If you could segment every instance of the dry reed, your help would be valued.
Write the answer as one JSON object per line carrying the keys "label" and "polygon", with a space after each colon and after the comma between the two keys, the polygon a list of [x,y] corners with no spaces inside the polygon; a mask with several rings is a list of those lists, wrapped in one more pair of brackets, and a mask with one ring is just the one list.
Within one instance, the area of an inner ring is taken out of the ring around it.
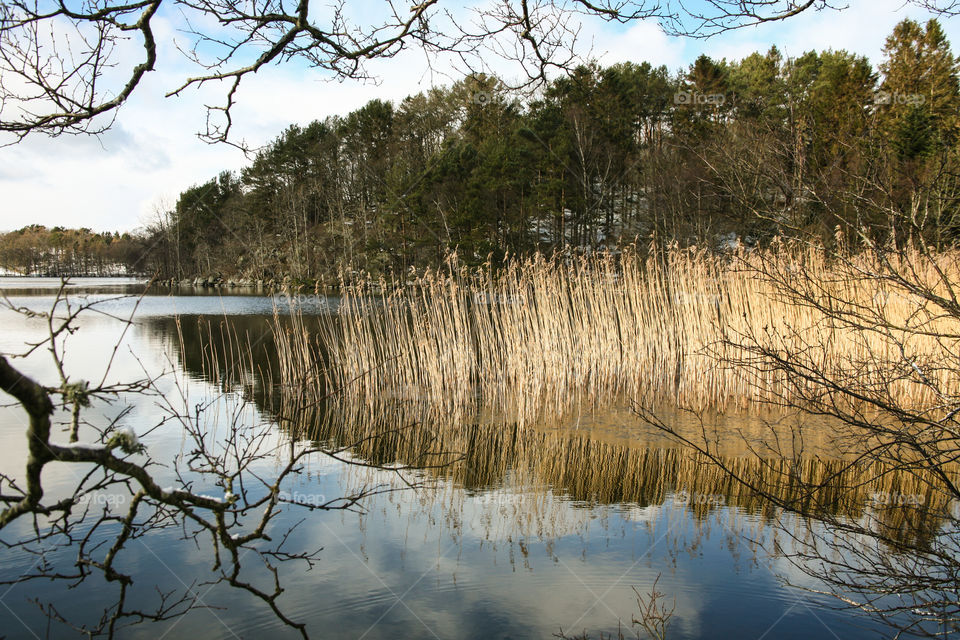
{"label": "dry reed", "polygon": [[[821,249],[783,247],[776,253],[757,252],[726,256],[698,250],[674,250],[644,258],[633,252],[551,260],[538,257],[512,263],[499,271],[462,269],[452,258],[446,268],[421,274],[412,284],[367,281],[344,287],[338,313],[322,320],[318,339],[300,327],[287,338],[290,357],[286,380],[326,376],[326,388],[341,388],[361,403],[386,398],[414,400],[430,405],[439,414],[455,417],[478,401],[524,423],[577,406],[606,404],[618,398],[666,398],[683,406],[722,408],[801,396],[813,390],[773,369],[737,366],[745,356],[734,344],[743,340],[808,360],[809,366],[883,389],[893,400],[909,404],[932,403],[958,387],[955,367],[929,366],[930,384],[906,373],[890,381],[890,369],[909,361],[938,362],[956,351],[957,341],[943,341],[942,334],[959,334],[955,319],[936,317],[919,297],[891,291],[882,279],[861,276],[878,266],[861,256],[840,267],[829,262]],[[793,278],[829,304],[876,315],[895,325],[912,327],[901,333],[852,329],[811,305],[798,305],[763,273],[773,268],[781,278]],[[934,327],[941,338],[923,334]]]}

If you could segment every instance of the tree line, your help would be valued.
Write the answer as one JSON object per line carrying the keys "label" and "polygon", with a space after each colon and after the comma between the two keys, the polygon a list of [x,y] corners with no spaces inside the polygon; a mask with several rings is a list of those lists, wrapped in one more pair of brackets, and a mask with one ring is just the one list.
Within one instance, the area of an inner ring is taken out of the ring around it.
{"label": "tree line", "polygon": [[21,275],[59,276],[113,276],[146,273],[147,269],[141,262],[147,252],[143,247],[144,235],[112,232],[94,232],[88,228],[68,229],[59,226],[50,228],[35,223],[11,232],[0,233],[0,268],[8,272]]}
{"label": "tree line", "polygon": [[161,213],[138,235],[137,269],[171,278],[216,275],[258,278],[326,279],[357,270],[375,273],[399,272],[440,263],[454,250],[462,262],[477,264],[531,252],[586,251],[633,243],[668,245],[762,244],[776,237],[815,233],[826,243],[859,240],[840,236],[864,228],[874,239],[902,243],[918,238],[941,246],[955,242],[960,232],[957,183],[959,106],[958,60],[937,20],[923,24],[905,19],[887,39],[878,68],[865,57],[836,49],[787,58],[775,47],[732,62],[703,55],[677,74],[644,62],[580,66],[529,96],[512,91],[497,78],[479,73],[394,103],[377,99],[348,114],[288,128],[237,173],[226,172],[181,192],[175,206]]}

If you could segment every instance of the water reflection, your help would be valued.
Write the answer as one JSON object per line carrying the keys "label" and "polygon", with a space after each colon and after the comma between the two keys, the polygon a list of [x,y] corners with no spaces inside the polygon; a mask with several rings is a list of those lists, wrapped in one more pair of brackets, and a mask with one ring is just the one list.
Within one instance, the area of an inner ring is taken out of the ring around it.
{"label": "water reflection", "polygon": [[[514,511],[527,521],[535,520],[544,494],[587,506],[617,504],[634,511],[668,503],[683,506],[695,520],[703,520],[713,512],[729,508],[774,523],[783,513],[757,494],[759,490],[805,511],[858,520],[867,513],[882,518],[886,527],[903,535],[903,542],[925,545],[938,533],[951,503],[919,475],[892,472],[878,462],[852,465],[834,440],[835,428],[825,423],[812,430],[807,416],[740,413],[697,415],[662,406],[657,411],[680,432],[695,437],[707,424],[717,440],[726,471],[650,426],[625,404],[567,412],[553,421],[521,425],[507,416],[488,412],[481,402],[455,419],[437,413],[434,404],[388,399],[360,404],[337,395],[322,402],[283,392],[275,334],[291,330],[289,318],[252,316],[215,320],[200,316],[176,320],[159,318],[147,324],[156,335],[166,337],[179,353],[180,365],[198,379],[218,384],[223,391],[240,391],[294,437],[337,448],[349,447],[353,455],[374,466],[401,465],[425,467],[431,476],[470,495],[488,496],[490,502],[524,505]],[[773,432],[789,435],[798,424],[805,424],[803,448],[765,457],[756,455],[759,444]],[[888,496],[915,496],[913,500],[890,505]],[[235,354],[247,351],[255,356],[250,360]]]}
{"label": "water reflection", "polygon": [[[788,520],[737,482],[641,422],[626,405],[567,412],[562,419],[520,426],[507,415],[489,413],[480,403],[453,421],[422,404],[386,399],[358,405],[333,397],[321,403],[298,390],[278,355],[274,336],[295,328],[282,306],[277,316],[271,297],[153,296],[144,299],[127,343],[137,355],[154,354],[153,364],[170,363],[210,396],[222,391],[248,401],[285,436],[351,449],[348,455],[366,463],[420,465],[421,489],[385,494],[367,502],[367,515],[314,514],[290,537],[293,548],[324,548],[323,561],[314,571],[286,574],[286,613],[303,621],[320,637],[333,628],[337,637],[489,638],[546,637],[557,631],[614,631],[636,612],[631,585],[646,590],[661,573],[660,589],[677,599],[677,620],[670,637],[809,637],[813,636],[876,637],[879,628],[860,618],[828,611],[825,598],[798,595],[778,582],[783,575],[802,580],[788,564],[780,564],[760,545],[776,546],[773,522],[799,533],[812,524]],[[852,519],[865,513],[875,495],[924,492],[921,481],[861,468],[844,471],[844,457],[830,455],[830,429],[796,460],[759,459],[749,454],[742,438],[723,443],[724,459],[731,468],[790,500],[812,500]],[[131,630],[130,635],[277,636],[273,616],[231,593],[215,588],[206,601],[225,610],[199,611],[173,625]],[[161,588],[203,578],[210,559],[171,533],[153,540],[140,552],[137,563]],[[308,477],[288,490],[317,498],[348,494],[364,484],[397,482],[392,473],[320,458],[310,463]],[[903,535],[937,531],[939,502],[931,495],[922,509],[886,510],[913,520]],[[755,415],[710,415],[711,425],[759,439],[769,427]],[[92,356],[103,351],[118,327],[102,317],[82,327],[93,339],[83,344]],[[98,599],[95,591],[72,597],[50,593],[80,611]],[[175,433],[151,443],[164,456],[176,454],[181,443]],[[0,610],[1,634],[30,637],[11,616]],[[817,496],[805,495],[784,479],[792,476],[823,485]],[[675,413],[669,419],[692,431],[701,426],[687,414]],[[0,412],[6,438],[20,429],[9,412]],[[2,558],[3,572],[25,570],[23,559]],[[44,619],[18,605],[17,616],[36,626]],[[5,341],[17,342],[34,329],[18,325]],[[150,399],[137,404],[139,420],[150,421]],[[14,591],[5,602],[24,602],[33,594]],[[304,514],[293,511],[280,525],[296,523]],[[7,451],[3,465],[18,463],[16,454]],[[116,301],[117,310],[129,309],[130,301]],[[48,293],[28,299],[40,306]]]}

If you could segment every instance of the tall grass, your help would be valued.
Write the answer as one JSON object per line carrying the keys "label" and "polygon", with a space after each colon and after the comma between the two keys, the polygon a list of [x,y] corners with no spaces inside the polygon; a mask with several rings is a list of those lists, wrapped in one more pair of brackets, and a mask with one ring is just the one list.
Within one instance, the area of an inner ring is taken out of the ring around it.
{"label": "tall grass", "polygon": [[[758,401],[782,400],[808,392],[803,381],[785,379],[777,371],[754,366],[745,371],[739,341],[763,345],[791,357],[807,358],[811,365],[881,386],[897,401],[924,402],[945,389],[957,389],[956,369],[931,366],[936,385],[925,384],[907,375],[889,381],[889,364],[904,361],[897,342],[903,335],[851,328],[810,305],[799,305],[762,274],[774,269],[780,278],[796,277],[830,304],[843,300],[852,309],[869,310],[899,326],[939,323],[938,329],[958,335],[954,320],[919,314],[923,301],[907,292],[891,292],[883,279],[865,278],[860,271],[878,268],[858,256],[841,268],[827,260],[822,250],[809,247],[783,247],[776,251],[723,255],[691,249],[646,256],[627,250],[623,254],[551,259],[539,257],[513,262],[500,271],[464,269],[453,258],[445,268],[420,274],[413,282],[366,281],[344,287],[339,312],[322,322],[318,341],[305,331],[295,336],[288,376],[325,376],[328,388],[343,388],[356,400],[370,402],[384,398],[417,400],[448,416],[457,416],[477,400],[524,423],[575,406],[607,403],[618,398],[655,398],[697,408],[753,405]],[[933,336],[910,334],[907,357],[941,357],[955,346]]]}

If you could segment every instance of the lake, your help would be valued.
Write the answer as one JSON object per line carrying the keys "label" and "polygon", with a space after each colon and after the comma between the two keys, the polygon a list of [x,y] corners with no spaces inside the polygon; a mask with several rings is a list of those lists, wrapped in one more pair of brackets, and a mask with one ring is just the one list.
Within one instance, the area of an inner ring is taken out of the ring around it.
{"label": "lake", "polygon": [[[811,592],[821,586],[773,549],[784,528],[798,533],[818,525],[782,515],[637,418],[626,404],[588,408],[551,421],[523,425],[475,416],[456,424],[436,424],[372,407],[348,407],[333,401],[297,415],[296,429],[282,420],[265,371],[276,371],[272,326],[288,311],[283,297],[214,291],[155,290],[142,297],[114,298],[119,293],[141,293],[142,284],[130,280],[84,279],[70,287],[71,298],[104,301],[77,319],[78,331],[66,340],[66,370],[72,379],[99,380],[112,358],[108,380],[123,381],[164,374],[156,383],[168,398],[185,399],[187,407],[205,404],[204,422],[214,435],[232,415],[264,426],[273,442],[304,439],[334,448],[354,443],[338,460],[314,454],[296,484],[285,489],[303,501],[320,503],[370,485],[393,489],[363,499],[362,512],[285,510],[273,526],[296,527],[289,539],[290,549],[322,550],[310,570],[296,563],[282,570],[285,591],[277,602],[287,617],[304,623],[312,637],[361,638],[550,638],[559,633],[637,637],[630,624],[638,612],[636,592],[647,594],[654,584],[674,610],[667,638],[870,638],[893,635],[890,629],[850,610],[837,610],[838,600]],[[265,604],[223,584],[205,586],[214,559],[173,527],[128,542],[122,563],[137,575],[137,598],[150,599],[156,592],[192,587],[202,607],[174,620],[125,627],[119,637],[297,637]],[[73,637],[81,633],[49,618],[34,601],[55,603],[57,615],[82,620],[110,606],[109,585],[93,580],[74,589],[45,581],[0,587],[0,636],[8,638]],[[188,443],[176,421],[164,421],[163,403],[157,396],[128,394],[112,403],[94,401],[85,418],[101,424],[118,419],[138,433],[153,457],[164,464],[184,454]],[[23,410],[5,401],[0,411],[0,470],[15,477],[22,473],[26,454]],[[218,361],[219,369],[234,368],[227,387],[211,378],[211,357],[203,346],[235,333],[249,341],[258,366]],[[14,305],[37,311],[49,309],[56,297],[57,281],[0,277],[0,286]],[[44,335],[44,321],[5,310],[0,313],[0,352],[14,354]],[[0,551],[0,581],[33,572],[42,561],[70,563],[74,549],[50,546],[45,559],[18,551]],[[417,488],[408,488],[393,471],[349,463],[415,464],[428,431],[432,451],[461,454],[454,463],[407,473]],[[38,351],[13,363],[46,385],[58,382],[48,353]],[[44,472],[45,488],[53,495],[72,486],[84,471],[61,463]],[[301,301],[306,316],[336,311],[337,299],[312,296]],[[392,423],[412,436],[371,442],[368,435]],[[29,523],[20,521],[0,533],[5,542],[25,532]],[[750,457],[731,443],[727,455],[747,466]],[[749,416],[718,415],[714,419],[749,426]],[[257,472],[270,474],[271,461],[261,459]],[[684,421],[683,414],[666,412],[667,420]],[[122,493],[112,497],[122,509]]]}

